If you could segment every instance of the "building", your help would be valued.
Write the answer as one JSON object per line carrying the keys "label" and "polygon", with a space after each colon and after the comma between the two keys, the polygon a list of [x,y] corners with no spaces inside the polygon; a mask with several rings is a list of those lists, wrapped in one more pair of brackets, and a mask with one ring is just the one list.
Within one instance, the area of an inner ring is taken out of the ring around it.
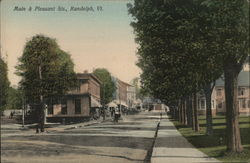
{"label": "building", "polygon": [[[197,99],[198,114],[201,115],[205,115],[206,113],[206,99],[203,91],[202,91],[198,93],[197,92],[197,97],[198,101]],[[212,107],[212,103],[211,102],[212,115],[215,115],[216,114],[216,110]]]}
{"label": "building", "polygon": [[62,99],[60,104],[53,105],[50,107],[48,109],[47,119],[59,119],[63,118],[67,119],[82,120],[91,116],[92,109],[98,108],[101,107],[100,102],[100,91],[101,81],[94,75],[90,73],[84,72],[86,73],[79,73],[78,72],[77,77],[79,84],[77,88],[73,90],[68,91],[68,93]]}
{"label": "building", "polygon": [[165,110],[165,106],[166,108],[165,104],[162,103],[159,99],[155,99],[151,97],[144,97],[143,101],[142,102],[142,107],[148,110],[149,111],[158,111]]}
{"label": "building", "polygon": [[121,105],[121,107],[126,108],[128,108],[128,87],[132,86],[131,85],[125,82],[124,82],[117,78],[113,77],[112,79],[116,87],[116,90],[113,95],[113,100],[117,105]]}
{"label": "building", "polygon": [[[249,64],[247,63],[243,65],[243,68],[238,77],[238,100],[239,114],[250,115],[250,77]],[[211,98],[211,103],[212,113],[213,115],[218,114],[225,114],[226,111],[225,96],[224,81],[221,77],[220,79],[216,80],[215,86],[212,93]],[[198,103],[199,113],[201,114],[205,114],[206,112],[206,102],[205,97],[203,93],[200,93],[198,97]]]}
{"label": "building", "polygon": [[136,96],[136,92],[135,87],[130,85],[130,86],[127,87],[127,98],[128,108],[136,108],[137,103]]}
{"label": "building", "polygon": [[[250,115],[250,92],[249,75],[249,71],[241,71],[238,77],[238,101],[239,113],[241,114],[245,114]],[[222,79],[218,79],[220,80],[217,80],[216,85],[213,91],[212,96],[212,109],[216,109],[216,113],[220,113],[223,114],[226,112],[225,95],[224,82]]]}

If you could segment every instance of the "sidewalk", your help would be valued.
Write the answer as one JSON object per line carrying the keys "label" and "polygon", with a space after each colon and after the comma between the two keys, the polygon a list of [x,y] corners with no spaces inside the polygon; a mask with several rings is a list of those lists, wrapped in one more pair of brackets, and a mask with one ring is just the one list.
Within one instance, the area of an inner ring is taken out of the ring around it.
{"label": "sidewalk", "polygon": [[217,160],[209,157],[197,149],[184,138],[178,131],[175,127],[172,122],[169,121],[168,117],[164,115],[161,119],[157,137],[156,138],[155,142],[151,159],[151,163],[197,163],[204,162],[208,163],[213,162],[221,162]]}

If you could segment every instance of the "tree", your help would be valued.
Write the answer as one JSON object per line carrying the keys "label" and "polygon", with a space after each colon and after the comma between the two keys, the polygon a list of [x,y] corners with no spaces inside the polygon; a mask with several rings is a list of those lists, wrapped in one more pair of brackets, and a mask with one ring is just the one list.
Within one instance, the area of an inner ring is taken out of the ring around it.
{"label": "tree", "polygon": [[196,94],[200,89],[204,88],[208,103],[207,117],[208,129],[211,128],[211,103],[209,106],[212,90],[211,83],[221,76],[222,70],[224,71],[225,79],[226,100],[227,112],[227,132],[228,138],[227,145],[229,151],[238,152],[242,151],[238,122],[237,95],[237,76],[241,69],[242,65],[248,54],[249,46],[249,1],[245,0],[240,1],[234,0],[176,0],[144,1],[134,0],[134,6],[129,5],[129,11],[134,18],[132,25],[135,31],[137,43],[140,45],[138,49],[138,56],[139,60],[138,65],[142,70],[142,87],[155,96],[167,102],[167,104],[177,106],[179,101],[193,94],[194,99],[193,106],[194,121],[196,130],[198,129],[197,123],[198,123],[197,115]]}
{"label": "tree", "polygon": [[[179,100],[185,99],[193,93],[198,91],[204,82],[201,82],[202,76],[202,72],[196,70],[201,70],[203,57],[201,56],[202,52],[202,46],[196,36],[200,33],[197,30],[197,22],[198,18],[195,15],[197,11],[197,4],[190,0],[187,1],[135,1],[134,7],[129,8],[130,13],[135,17],[135,21],[131,23],[135,31],[137,37],[136,40],[140,46],[138,50],[139,61],[138,66],[142,69],[142,73],[141,77],[142,81],[142,87],[148,89],[152,95],[164,101],[169,105],[177,105]],[[195,116],[196,121],[194,122],[198,123],[198,116]],[[195,113],[197,113],[197,107],[195,107]],[[182,120],[186,120],[185,116]]]}
{"label": "tree", "polygon": [[1,57],[0,58],[0,109],[1,113],[6,107],[7,101],[8,92],[9,84],[10,84],[7,76],[7,65]]}
{"label": "tree", "polygon": [[75,74],[73,70],[73,63],[70,58],[69,54],[66,53],[61,50],[55,40],[50,38],[43,35],[36,35],[31,38],[26,44],[24,49],[23,54],[19,59],[19,63],[16,68],[17,68],[17,74],[21,77],[20,86],[28,103],[34,103],[39,104],[37,120],[38,119],[41,131],[43,132],[44,128],[44,116],[45,118],[44,108],[46,100],[53,97],[61,96],[70,89],[76,86],[76,78]]}
{"label": "tree", "polygon": [[102,82],[101,89],[101,102],[104,106],[105,105],[112,101],[113,95],[114,92],[116,88],[114,82],[112,80],[110,73],[107,69],[103,68],[98,68],[93,71],[95,72],[93,72],[96,77]]}
{"label": "tree", "polygon": [[227,150],[233,152],[241,152],[243,149],[241,142],[238,115],[239,109],[237,103],[237,81],[238,75],[242,68],[244,62],[249,54],[249,0],[229,0],[231,1],[224,0],[220,1],[218,0],[214,1],[210,0],[206,0],[203,4],[209,7],[210,15],[213,20],[213,41],[216,46],[214,50],[217,54],[216,58],[218,62],[222,63],[224,73],[225,81],[226,110],[227,132]]}
{"label": "tree", "polygon": [[58,60],[58,69],[56,69],[56,73],[54,74],[54,78],[59,80],[55,80],[53,81],[58,83],[54,83],[50,86],[57,88],[53,88],[53,90],[57,90],[56,92],[52,94],[55,97],[59,98],[64,95],[65,95],[68,90],[77,86],[77,80],[76,75],[74,71],[74,64],[71,58],[70,54],[60,49],[57,50]]}
{"label": "tree", "polygon": [[24,100],[23,97],[22,91],[20,89],[12,87],[11,85],[8,89],[7,107],[7,109],[22,109]]}

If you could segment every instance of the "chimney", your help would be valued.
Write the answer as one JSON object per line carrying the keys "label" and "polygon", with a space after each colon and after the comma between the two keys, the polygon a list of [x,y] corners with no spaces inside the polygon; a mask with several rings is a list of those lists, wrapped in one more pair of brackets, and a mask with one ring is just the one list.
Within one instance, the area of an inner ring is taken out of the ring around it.
{"label": "chimney", "polygon": [[88,70],[84,70],[84,73],[87,74],[88,72]]}

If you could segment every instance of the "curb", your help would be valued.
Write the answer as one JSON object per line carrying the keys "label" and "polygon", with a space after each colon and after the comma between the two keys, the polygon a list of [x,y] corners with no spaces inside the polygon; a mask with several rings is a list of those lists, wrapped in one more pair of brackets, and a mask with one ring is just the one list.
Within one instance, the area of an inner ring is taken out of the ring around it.
{"label": "curb", "polygon": [[[45,127],[44,128],[46,129],[61,128],[64,130],[69,130],[73,129],[78,128],[89,126],[102,123],[107,122],[113,120],[111,119],[107,119],[105,120],[97,121],[93,121],[85,122],[85,125],[83,121],[83,123],[70,124],[69,126],[61,124],[45,124]],[[18,129],[23,131],[27,130],[25,131],[32,129],[36,129],[37,124],[29,124],[31,125],[27,125],[23,127],[18,128]]]}
{"label": "curb", "polygon": [[95,122],[86,124],[77,125],[72,127],[66,128],[63,130],[69,130],[73,129],[78,128],[89,126],[102,123],[111,121],[113,119],[106,119],[108,120],[101,121],[97,122],[99,121]]}
{"label": "curb", "polygon": [[152,155],[155,147],[155,143],[158,135],[158,131],[160,126],[160,120],[157,124],[154,136],[152,145],[148,151],[147,152],[146,156],[144,160],[144,163],[150,163],[151,161]]}

